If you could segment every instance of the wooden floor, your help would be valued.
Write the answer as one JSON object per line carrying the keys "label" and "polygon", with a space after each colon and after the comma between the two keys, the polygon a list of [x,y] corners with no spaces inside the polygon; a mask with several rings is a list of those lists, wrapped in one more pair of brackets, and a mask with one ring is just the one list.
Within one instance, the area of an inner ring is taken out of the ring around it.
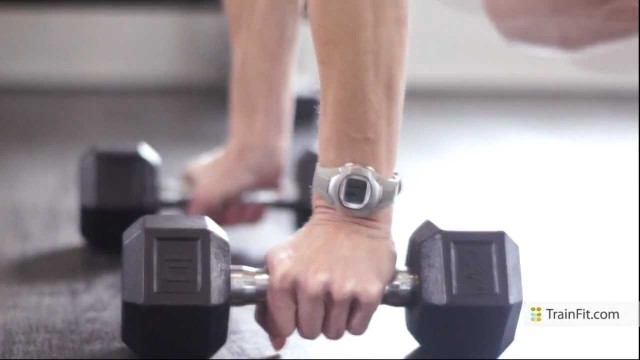
{"label": "wooden floor", "polygon": [[[398,166],[406,185],[396,207],[394,231],[401,266],[408,235],[427,217],[446,229],[504,229],[520,245],[526,301],[633,301],[638,301],[638,99],[486,97],[429,95],[408,98]],[[120,340],[120,286],[118,257],[88,252],[78,231],[77,165],[80,154],[90,143],[145,139],[164,156],[164,177],[178,176],[185,159],[223,141],[226,132],[223,100],[209,94],[54,94],[0,93],[0,358],[51,357],[127,358],[133,356]],[[294,335],[282,352],[276,354],[253,319],[252,307],[233,309],[228,343],[215,357],[368,357],[421,357],[418,346],[405,329],[402,309],[380,308],[367,333],[361,337],[348,336],[336,343],[325,339],[306,341]],[[502,357],[637,357],[638,328],[535,328],[521,321],[515,341]],[[249,261],[259,259],[262,253],[292,232],[292,218],[285,212],[273,211],[258,225],[229,228],[232,246]],[[296,152],[314,141],[314,126],[298,128],[295,139]]]}

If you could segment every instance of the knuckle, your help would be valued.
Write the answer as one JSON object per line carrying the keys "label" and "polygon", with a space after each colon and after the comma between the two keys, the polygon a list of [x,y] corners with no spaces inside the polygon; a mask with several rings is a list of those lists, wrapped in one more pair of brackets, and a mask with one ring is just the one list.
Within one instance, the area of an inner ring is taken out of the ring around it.
{"label": "knuckle", "polygon": [[281,253],[280,249],[277,247],[275,247],[268,251],[266,255],[265,260],[267,267],[270,271],[273,271],[280,266],[281,260],[280,262],[281,257],[280,253]]}
{"label": "knuckle", "polygon": [[334,283],[331,291],[331,298],[334,302],[339,303],[350,303],[355,299],[356,295],[356,291],[357,287],[355,286],[355,282],[349,281],[339,281]]}
{"label": "knuckle", "polygon": [[372,305],[376,304],[380,302],[384,293],[384,285],[380,283],[372,283],[372,284],[362,287],[358,291],[357,295],[358,301],[364,304],[368,305]]}
{"label": "knuckle", "polygon": [[281,273],[286,271],[293,266],[289,250],[283,246],[276,246],[267,252],[265,258],[265,262],[266,268],[269,273],[271,277],[276,276]]}
{"label": "knuckle", "polygon": [[331,295],[333,300],[338,303],[343,303],[350,302],[354,297],[354,292],[352,288],[348,286],[345,286],[341,287],[337,287],[333,289]]}
{"label": "knuckle", "polygon": [[293,276],[287,271],[277,271],[271,275],[269,280],[268,287],[271,290],[277,292],[283,292],[288,291],[292,289],[293,280]]}
{"label": "knuckle", "polygon": [[300,285],[302,292],[308,296],[315,297],[319,297],[323,295],[329,283],[329,278],[328,274],[324,273],[316,273],[306,277],[304,281]]}

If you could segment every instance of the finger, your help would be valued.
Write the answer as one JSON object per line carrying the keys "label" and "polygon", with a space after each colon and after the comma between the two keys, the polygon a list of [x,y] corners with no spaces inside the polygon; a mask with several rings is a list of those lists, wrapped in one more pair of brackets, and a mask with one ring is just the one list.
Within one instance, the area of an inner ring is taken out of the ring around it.
{"label": "finger", "polygon": [[334,292],[327,307],[327,314],[323,326],[322,332],[328,339],[337,340],[343,336],[347,327],[347,322],[351,306],[354,298],[352,293],[343,291],[338,293]]}
{"label": "finger", "polygon": [[354,304],[350,314],[347,326],[347,330],[354,335],[361,335],[366,331],[374,313],[381,301],[384,290],[384,287],[380,286],[376,286],[364,291],[360,292]]}
{"label": "finger", "polygon": [[296,323],[296,307],[294,283],[293,279],[285,272],[280,274],[272,274],[267,290],[266,303],[267,301],[266,325],[269,335],[275,339],[286,338],[294,332]]}
{"label": "finger", "polygon": [[283,306],[268,306],[266,317],[266,327],[270,337],[273,347],[277,350],[281,349],[287,337],[293,333],[295,329],[295,306],[293,301],[287,303],[291,305],[287,308]]}
{"label": "finger", "polygon": [[297,326],[299,335],[306,339],[312,340],[317,338],[321,334],[325,312],[325,299],[327,278],[320,278],[316,276],[312,279],[310,279],[304,284],[300,284],[297,290],[297,304],[298,308],[297,317]]}
{"label": "finger", "polygon": [[211,216],[214,220],[219,221],[220,217],[222,208],[219,203],[216,199],[217,197],[210,194],[205,193],[200,190],[195,190],[192,195],[190,200],[186,208],[188,214],[197,214]]}
{"label": "finger", "polygon": [[377,308],[377,304],[367,303],[362,303],[358,301],[353,304],[353,306],[349,320],[348,319],[347,330],[353,335],[362,335],[367,329],[373,315],[373,314]]}
{"label": "finger", "polygon": [[270,341],[272,345],[273,348],[277,351],[281,350],[284,346],[286,343],[286,338],[282,337],[270,337]]}
{"label": "finger", "polygon": [[265,212],[266,208],[264,205],[252,204],[247,206],[246,222],[248,222],[252,223],[256,222],[262,218]]}
{"label": "finger", "polygon": [[238,203],[237,217],[232,219],[238,223],[246,223],[255,222],[259,219],[261,215],[260,210],[261,205]]}
{"label": "finger", "polygon": [[244,210],[242,204],[235,201],[230,201],[225,207],[223,214],[224,224],[231,225],[237,224],[242,222],[243,214]]}
{"label": "finger", "polygon": [[[264,331],[268,333],[267,323],[266,322],[267,307],[264,303],[256,305],[255,313],[255,320]],[[283,348],[286,342],[286,338],[281,338],[269,336],[269,339],[272,345],[275,350],[279,350]]]}
{"label": "finger", "polygon": [[266,321],[266,313],[267,309],[265,304],[263,303],[256,305],[256,306],[254,314],[254,317],[259,326],[266,332],[267,332]]}
{"label": "finger", "polygon": [[181,186],[185,187],[186,188],[191,188],[194,186],[195,182],[194,176],[187,170],[188,171],[184,173],[181,179]]}
{"label": "finger", "polygon": [[208,214],[208,203],[204,197],[200,196],[196,193],[194,193],[190,201],[187,206],[187,214]]}
{"label": "finger", "polygon": [[181,178],[182,186],[189,188],[193,187],[196,181],[195,179],[196,177],[195,172],[196,174],[196,166],[192,163],[190,163],[185,166]]}
{"label": "finger", "polygon": [[227,204],[223,202],[217,201],[216,202],[215,198],[207,201],[206,205],[207,209],[206,210],[206,214],[212,219],[222,225],[226,224],[224,220],[225,214],[226,209],[227,211]]}
{"label": "finger", "polygon": [[225,222],[223,221],[224,213],[224,209],[216,208],[209,207],[209,210],[207,210],[206,215],[216,222],[221,225],[225,225]]}

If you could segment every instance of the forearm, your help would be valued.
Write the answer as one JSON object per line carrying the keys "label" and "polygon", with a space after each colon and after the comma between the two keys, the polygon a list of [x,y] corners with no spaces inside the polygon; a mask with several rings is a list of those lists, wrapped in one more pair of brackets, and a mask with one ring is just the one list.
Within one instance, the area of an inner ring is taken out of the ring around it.
{"label": "forearm", "polygon": [[300,7],[302,2],[295,0],[274,0],[266,1],[244,0],[227,0],[224,4],[229,26],[232,54],[232,60],[229,95],[229,147],[243,149],[258,149],[266,153],[284,154],[288,148],[292,129],[293,113],[293,98],[291,84]]}
{"label": "forearm", "polygon": [[[311,0],[310,5],[310,18],[319,67],[321,88],[319,131],[319,161],[322,166],[337,167],[349,162],[373,167],[385,177],[390,177],[395,169],[397,145],[403,110],[405,78],[405,62],[407,43],[407,1],[361,0]],[[390,218],[390,210],[386,210],[382,218]],[[315,203],[321,202],[316,196]]]}

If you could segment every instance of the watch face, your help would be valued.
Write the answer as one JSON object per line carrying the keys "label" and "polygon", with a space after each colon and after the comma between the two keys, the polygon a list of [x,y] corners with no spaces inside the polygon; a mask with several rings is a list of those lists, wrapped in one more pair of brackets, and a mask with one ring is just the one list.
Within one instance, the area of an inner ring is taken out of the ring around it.
{"label": "watch face", "polygon": [[366,179],[358,177],[350,177],[345,179],[342,190],[341,195],[341,199],[344,205],[351,208],[362,208],[366,203],[370,194],[370,184]]}

